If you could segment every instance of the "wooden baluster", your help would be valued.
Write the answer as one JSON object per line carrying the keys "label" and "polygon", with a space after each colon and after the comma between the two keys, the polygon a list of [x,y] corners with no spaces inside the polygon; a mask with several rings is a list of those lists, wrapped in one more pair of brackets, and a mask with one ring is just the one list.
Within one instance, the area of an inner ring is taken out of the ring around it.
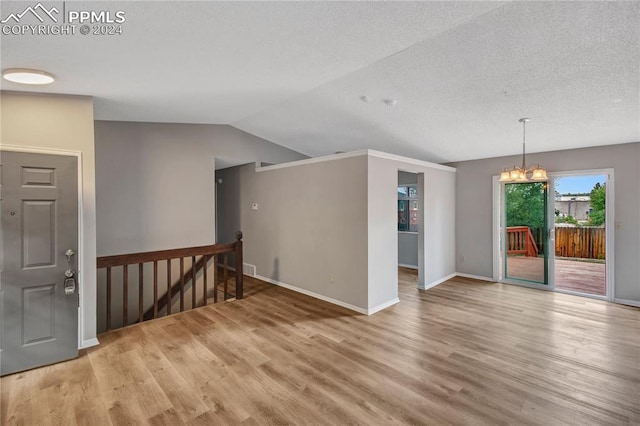
{"label": "wooden baluster", "polygon": [[524,249],[522,241],[522,233],[521,231],[516,234],[518,239],[518,250],[523,251]]}
{"label": "wooden baluster", "polygon": [[224,295],[223,300],[227,300],[228,290],[228,255],[226,252],[223,256],[224,262],[223,270],[223,274],[224,284],[223,283]]}
{"label": "wooden baluster", "polygon": [[182,312],[184,309],[184,259],[182,256],[180,259],[180,311]]}
{"label": "wooden baluster", "polygon": [[218,263],[219,256],[218,255],[214,255],[212,256],[213,260],[214,286],[214,304],[217,303],[218,299],[218,284],[219,280]]}
{"label": "wooden baluster", "polygon": [[107,282],[106,283],[107,286],[106,291],[107,292],[106,299],[107,304],[106,309],[106,313],[107,317],[106,322],[106,329],[107,331],[111,330],[111,267],[107,267],[106,278]]}
{"label": "wooden baluster", "polygon": [[236,231],[235,254],[235,266],[236,288],[236,299],[243,299],[243,244],[242,239],[243,235],[241,231]]}
{"label": "wooden baluster", "polygon": [[[107,268],[106,277],[106,293],[107,297],[106,308],[106,329],[111,331],[113,324],[112,268],[122,266],[122,327],[129,326],[129,266],[138,263],[138,318],[132,322],[141,322],[146,319],[157,318],[161,310],[166,306],[166,314],[171,315],[173,296],[180,292],[180,312],[185,311],[185,289],[189,279],[192,283],[192,292],[190,308],[194,308],[208,304],[208,296],[210,275],[208,271],[209,262],[213,257],[213,282],[214,304],[218,299],[218,287],[223,280],[223,298],[227,301],[230,297],[243,298],[242,247],[242,235],[239,231],[236,235],[237,241],[233,244],[226,244],[216,245],[211,248],[204,246],[202,251],[197,248],[189,248],[101,257],[97,259],[98,268]],[[153,263],[153,305],[145,309],[145,263]],[[158,266],[165,258],[167,262],[166,284],[166,294],[159,298],[159,287]],[[582,245],[578,250],[593,253],[600,240],[595,234],[583,238]],[[229,253],[235,253],[235,294],[229,294]],[[180,259],[180,277],[177,284],[180,288],[172,288],[173,280],[171,255]],[[202,275],[202,290],[203,300],[201,304],[198,299],[197,278],[199,268],[204,268]],[[181,256],[191,257],[191,270],[188,277],[185,273],[185,258]],[[208,254],[212,251],[228,250],[224,253]]]}
{"label": "wooden baluster", "polygon": [[171,259],[167,259],[167,307],[166,305],[167,311],[167,316],[171,315],[172,295],[172,286],[171,265]]}
{"label": "wooden baluster", "polygon": [[205,307],[207,304],[207,270],[208,256],[204,254],[203,259],[203,290],[204,301],[203,303]]}
{"label": "wooden baluster", "polygon": [[143,322],[144,311],[143,306],[143,293],[144,289],[143,287],[144,283],[143,274],[143,263],[139,263],[139,315],[138,322]]}
{"label": "wooden baluster", "polygon": [[192,256],[191,278],[192,284],[192,300],[191,309],[195,308],[197,300],[196,299],[196,257]]}
{"label": "wooden baluster", "polygon": [[154,304],[153,319],[157,318],[158,314],[158,261],[156,260],[153,265],[153,274],[154,296]]}
{"label": "wooden baluster", "polygon": [[128,322],[128,265],[124,264],[123,267],[123,323],[123,327],[127,326]]}

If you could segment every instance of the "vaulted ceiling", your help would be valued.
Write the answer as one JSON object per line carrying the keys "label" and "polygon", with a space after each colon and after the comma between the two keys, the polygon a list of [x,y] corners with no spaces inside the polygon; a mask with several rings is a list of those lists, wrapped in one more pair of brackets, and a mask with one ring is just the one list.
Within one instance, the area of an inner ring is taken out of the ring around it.
{"label": "vaulted ceiling", "polygon": [[[123,10],[126,16],[121,35],[1,35],[2,69],[17,67],[43,69],[56,75],[56,82],[46,87],[24,87],[2,80],[3,90],[23,90],[95,96],[95,119],[133,121],[227,124],[311,156],[369,148],[436,162],[447,162],[514,154],[521,151],[521,116],[532,118],[527,130],[527,150],[533,152],[640,141],[640,2],[234,2],[173,2],[46,2],[77,10]],[[25,9],[26,2],[2,2],[1,16]],[[384,100],[395,100],[395,106],[389,106]]]}

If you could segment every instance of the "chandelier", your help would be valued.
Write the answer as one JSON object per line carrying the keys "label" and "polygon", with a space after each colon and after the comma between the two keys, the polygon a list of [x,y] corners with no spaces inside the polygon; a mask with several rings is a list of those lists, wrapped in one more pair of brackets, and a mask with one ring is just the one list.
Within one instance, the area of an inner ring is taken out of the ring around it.
{"label": "chandelier", "polygon": [[522,165],[521,167],[515,166],[511,169],[506,169],[501,173],[499,181],[502,182],[526,182],[530,180],[537,181],[547,181],[547,173],[539,164],[529,168],[526,167],[525,154],[525,135],[526,123],[531,120],[528,118],[522,118],[518,120],[523,124],[523,142]]}

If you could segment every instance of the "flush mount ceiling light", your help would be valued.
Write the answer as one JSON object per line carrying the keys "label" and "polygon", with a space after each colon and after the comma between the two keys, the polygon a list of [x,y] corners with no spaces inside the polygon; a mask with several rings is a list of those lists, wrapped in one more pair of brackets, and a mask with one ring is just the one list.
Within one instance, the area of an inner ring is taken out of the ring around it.
{"label": "flush mount ceiling light", "polygon": [[2,72],[4,78],[9,81],[21,84],[40,85],[49,84],[54,82],[54,76],[51,74],[43,71],[30,69],[18,68],[11,69],[7,69]]}
{"label": "flush mount ceiling light", "polygon": [[515,166],[510,170],[506,169],[500,174],[500,182],[526,182],[530,180],[535,181],[547,181],[547,172],[539,165],[534,166],[527,169],[525,158],[525,133],[526,123],[531,120],[528,118],[522,118],[518,120],[523,124],[523,143],[522,165],[521,167]]}

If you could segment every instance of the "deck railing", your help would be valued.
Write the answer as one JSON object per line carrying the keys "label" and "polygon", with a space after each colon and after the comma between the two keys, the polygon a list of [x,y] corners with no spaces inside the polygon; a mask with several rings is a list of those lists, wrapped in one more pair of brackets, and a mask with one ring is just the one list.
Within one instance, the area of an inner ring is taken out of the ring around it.
{"label": "deck railing", "polygon": [[538,257],[538,248],[530,228],[526,226],[512,226],[507,228],[507,254],[523,254],[528,257]]}
{"label": "deck railing", "polygon": [[[190,308],[207,305],[209,296],[209,286],[208,268],[213,267],[213,300],[215,304],[218,300],[219,283],[223,285],[223,300],[233,297],[243,299],[243,254],[242,232],[238,231],[236,235],[236,241],[232,243],[117,255],[101,257],[97,258],[97,270],[106,269],[106,318],[105,323],[107,331],[112,329],[114,281],[121,287],[118,292],[122,295],[120,311],[122,318],[121,326],[125,326],[130,324],[156,318],[162,314],[171,315],[172,305],[179,301],[179,311],[185,310],[185,294],[190,288],[191,292]],[[129,280],[131,265],[137,265],[137,296],[137,318],[129,316],[130,298],[130,285],[136,285]],[[235,293],[230,294],[228,290],[229,271],[228,256],[231,252],[235,256]],[[145,300],[145,268],[145,264],[152,266],[152,280],[148,280],[147,286],[152,285],[153,295],[151,299]],[[185,271],[185,259],[190,259],[190,268]],[[159,288],[164,288],[163,295],[159,294]],[[159,274],[159,266],[164,269]],[[114,279],[114,273],[118,274],[118,278]],[[199,287],[198,276],[201,278]],[[172,267],[178,266],[177,270]]]}

